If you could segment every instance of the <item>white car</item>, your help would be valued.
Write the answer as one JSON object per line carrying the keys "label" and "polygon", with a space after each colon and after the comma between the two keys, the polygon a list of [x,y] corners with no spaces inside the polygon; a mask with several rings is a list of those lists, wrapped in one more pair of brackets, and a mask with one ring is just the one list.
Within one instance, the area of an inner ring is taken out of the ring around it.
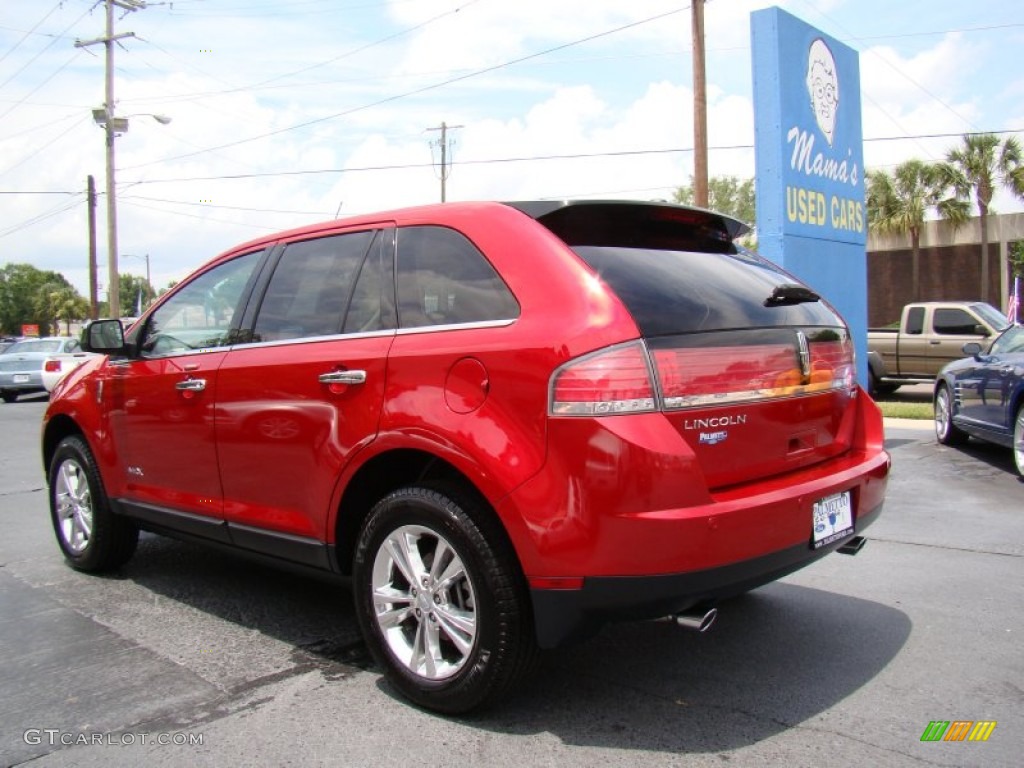
{"label": "white car", "polygon": [[45,360],[51,357],[70,358],[81,349],[79,339],[71,337],[45,337],[24,339],[7,348],[0,357],[0,397],[6,403],[13,403],[22,395],[40,392],[45,389],[42,379],[42,372]]}
{"label": "white car", "polygon": [[76,352],[75,353],[55,354],[44,359],[41,374],[42,384],[47,392],[51,392],[60,379],[90,358],[100,356],[94,353]]}

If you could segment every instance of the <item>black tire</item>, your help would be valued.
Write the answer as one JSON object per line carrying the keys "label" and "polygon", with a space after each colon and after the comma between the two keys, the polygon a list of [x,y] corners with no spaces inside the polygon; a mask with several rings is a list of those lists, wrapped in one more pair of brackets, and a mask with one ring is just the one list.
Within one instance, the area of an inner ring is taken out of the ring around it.
{"label": "black tire", "polygon": [[0,398],[6,403],[14,403],[18,398],[18,393],[15,391],[11,391],[5,390],[0,393]]}
{"label": "black tire", "polygon": [[51,462],[48,479],[51,519],[59,546],[71,566],[78,570],[89,572],[101,572],[116,569],[131,558],[136,548],[139,534],[134,522],[113,513],[92,454],[85,441],[80,436],[68,436],[60,442]]}
{"label": "black tire", "polygon": [[1013,454],[1015,465],[1020,476],[1024,479],[1024,402],[1022,402],[1017,410],[1014,422],[1013,433]]}
{"label": "black tire", "polygon": [[899,389],[900,384],[878,384],[876,376],[869,366],[868,375],[868,392],[872,398],[883,397],[892,394]]}
{"label": "black tire", "polygon": [[936,438],[939,443],[950,446],[958,446],[966,444],[969,438],[968,434],[959,429],[953,422],[953,398],[948,386],[941,383],[936,391],[933,404]]}
{"label": "black tire", "polygon": [[527,588],[507,538],[490,509],[477,496],[454,489],[437,490],[413,487],[395,491],[375,505],[360,532],[354,559],[353,582],[357,615],[369,648],[391,685],[414,703],[442,713],[457,714],[483,708],[505,696],[531,669],[538,655]]}

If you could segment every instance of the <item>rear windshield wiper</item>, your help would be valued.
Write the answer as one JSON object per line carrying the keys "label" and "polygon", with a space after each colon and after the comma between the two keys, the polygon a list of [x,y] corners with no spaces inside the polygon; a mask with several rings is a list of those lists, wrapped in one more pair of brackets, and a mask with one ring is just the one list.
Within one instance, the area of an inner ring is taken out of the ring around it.
{"label": "rear windshield wiper", "polygon": [[762,304],[766,307],[786,306],[819,301],[821,297],[816,293],[804,286],[795,284],[784,284],[776,286],[773,290],[772,293]]}

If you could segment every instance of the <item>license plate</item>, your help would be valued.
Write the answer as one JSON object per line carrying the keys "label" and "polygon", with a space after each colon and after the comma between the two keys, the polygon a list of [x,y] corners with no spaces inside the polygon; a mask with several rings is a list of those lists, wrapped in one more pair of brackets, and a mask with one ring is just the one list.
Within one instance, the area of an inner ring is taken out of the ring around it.
{"label": "license plate", "polygon": [[15,374],[13,377],[13,384],[22,384],[30,382],[30,374]]}
{"label": "license plate", "polygon": [[854,533],[851,499],[849,491],[828,496],[814,503],[812,524],[813,528],[812,547],[817,549],[835,542]]}

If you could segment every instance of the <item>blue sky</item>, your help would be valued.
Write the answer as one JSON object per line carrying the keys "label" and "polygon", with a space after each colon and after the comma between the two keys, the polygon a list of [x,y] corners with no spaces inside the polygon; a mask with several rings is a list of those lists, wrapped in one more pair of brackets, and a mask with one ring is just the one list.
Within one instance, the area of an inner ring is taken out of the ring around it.
{"label": "blue sky", "polygon": [[[116,140],[120,253],[150,256],[154,285],[161,287],[233,244],[274,231],[343,215],[440,200],[438,125],[453,125],[448,200],[596,197],[668,198],[692,173],[692,82],[689,3],[668,0],[240,0],[176,0],[117,15],[117,31],[136,33],[116,50],[116,113],[130,116],[130,131]],[[939,160],[965,130],[1024,132],[1024,13],[1016,0],[934,1],[790,0],[776,4],[860,51],[866,166],[887,168],[912,157]],[[83,293],[87,284],[85,179],[91,173],[104,189],[103,135],[90,116],[104,102],[102,45],[76,49],[73,42],[102,36],[105,14],[90,0],[3,0],[0,11],[0,263],[26,262],[63,272]],[[711,175],[754,175],[749,14],[772,3],[749,0],[709,0],[705,10]],[[103,195],[98,210],[101,274],[106,254]],[[125,257],[120,269],[143,275],[144,259]],[[1018,201],[1001,198],[996,206],[1004,212],[1024,209]],[[173,122],[161,126],[147,114],[167,115]]]}

